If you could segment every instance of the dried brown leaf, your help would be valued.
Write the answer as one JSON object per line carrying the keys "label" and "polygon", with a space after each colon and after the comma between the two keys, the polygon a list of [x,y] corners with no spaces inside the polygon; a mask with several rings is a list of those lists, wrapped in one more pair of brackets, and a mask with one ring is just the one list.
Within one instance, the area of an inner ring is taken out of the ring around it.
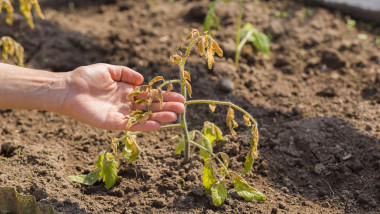
{"label": "dried brown leaf", "polygon": [[250,120],[250,116],[248,114],[244,114],[243,119],[244,117],[245,125],[246,125],[250,127],[252,125]]}
{"label": "dried brown leaf", "polygon": [[168,94],[173,88],[173,84],[169,84],[169,86],[167,88],[166,93]]}
{"label": "dried brown leaf", "polygon": [[153,78],[149,83],[149,85],[152,85],[156,82],[160,81],[164,81],[164,78],[161,76],[157,76]]}
{"label": "dried brown leaf", "polygon": [[182,60],[182,56],[181,58],[180,56],[176,54],[172,56],[171,55],[170,59],[172,63],[176,64],[180,64]]}
{"label": "dried brown leaf", "polygon": [[226,122],[228,127],[229,127],[230,130],[232,135],[236,135],[236,133],[234,129],[234,128],[238,127],[238,125],[234,119],[234,112],[233,108],[229,107],[227,114]]}
{"label": "dried brown leaf", "polygon": [[212,46],[215,52],[217,53],[219,57],[222,57],[223,56],[223,52],[215,40],[212,40]]}
{"label": "dried brown leaf", "polygon": [[187,88],[188,93],[190,98],[193,96],[191,96],[192,92],[192,89],[190,83],[186,80],[185,79],[185,84]]}

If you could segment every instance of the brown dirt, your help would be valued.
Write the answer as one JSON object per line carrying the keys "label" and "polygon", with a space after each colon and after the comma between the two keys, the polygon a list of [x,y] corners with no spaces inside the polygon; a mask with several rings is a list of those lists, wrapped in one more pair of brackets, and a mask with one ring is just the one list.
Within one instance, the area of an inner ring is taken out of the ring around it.
{"label": "brown dirt", "polygon": [[[68,118],[50,112],[4,110],[0,112],[0,186],[13,186],[23,194],[34,195],[41,204],[52,204],[56,210],[74,213],[299,213],[380,213],[380,96],[379,43],[380,27],[358,22],[357,27],[348,30],[345,15],[296,1],[270,1],[248,1],[244,8],[244,22],[251,22],[259,29],[271,34],[271,59],[263,60],[249,44],[244,47],[239,67],[235,68],[232,63],[237,7],[236,3],[220,5],[217,10],[222,25],[215,35],[228,58],[218,58],[214,69],[208,72],[206,62],[194,56],[188,60],[188,70],[192,72],[194,98],[209,98],[232,101],[252,113],[260,125],[260,156],[253,169],[246,177],[253,186],[266,194],[268,201],[261,203],[246,203],[231,190],[226,202],[220,207],[212,206],[209,198],[203,195],[201,176],[203,171],[201,159],[195,155],[189,164],[182,164],[182,156],[173,154],[176,143],[171,137],[179,133],[175,129],[143,134],[137,139],[144,151],[133,164],[122,163],[119,167],[119,180],[110,191],[99,181],[91,188],[68,182],[67,175],[86,173],[90,171],[98,154],[107,147],[111,138],[123,134],[93,128]],[[208,2],[204,0],[194,1],[124,1],[118,0],[72,1],[76,6],[75,10],[69,10],[67,0],[41,1],[47,21],[36,20],[36,30],[29,30],[23,18],[16,15],[14,27],[0,26],[1,35],[11,35],[26,47],[26,66],[57,71],[67,71],[83,65],[99,62],[127,65],[142,73],[147,81],[159,74],[171,79],[177,76],[176,66],[171,64],[168,59],[190,27],[201,29]],[[247,148],[248,132],[243,126],[236,129],[242,134],[238,137],[228,137],[228,142],[215,149],[228,153],[232,160],[232,168],[241,170]],[[225,112],[221,107],[214,115],[204,106],[190,106],[189,111],[189,127],[200,128],[205,117],[223,127]],[[226,78],[236,85],[229,94],[218,85],[220,78]],[[289,11],[289,18],[275,18],[274,11]],[[359,33],[369,36],[366,40],[358,40]],[[303,7],[313,12],[312,16],[303,13]],[[185,179],[186,184],[184,188],[179,178]]]}

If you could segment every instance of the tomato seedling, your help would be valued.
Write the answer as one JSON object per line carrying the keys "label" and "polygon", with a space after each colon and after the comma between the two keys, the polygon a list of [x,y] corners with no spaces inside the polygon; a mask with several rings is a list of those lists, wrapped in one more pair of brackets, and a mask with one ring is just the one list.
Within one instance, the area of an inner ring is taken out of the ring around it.
{"label": "tomato seedling", "polygon": [[[243,10],[243,6],[244,0],[235,0],[238,2],[239,6],[237,21],[237,25],[235,43],[236,43],[235,54],[235,66],[237,66],[239,62],[240,52],[244,45],[247,41],[252,42],[253,46],[259,51],[264,54],[264,58],[268,58],[270,50],[270,41],[267,35],[259,31],[250,23],[246,23],[243,28],[241,26]],[[204,32],[209,31],[211,27],[219,28],[219,20],[216,14],[215,10],[216,6],[223,2],[228,3],[232,0],[215,0],[209,5],[209,9],[204,22]]]}
{"label": "tomato seedling", "polygon": [[[111,144],[107,150],[101,153],[95,165],[96,170],[86,175],[68,176],[71,181],[87,185],[92,185],[101,177],[107,189],[111,188],[115,183],[117,179],[117,169],[118,163],[116,162],[117,148],[122,144],[124,148],[122,154],[123,158],[129,163],[133,162],[140,154],[141,150],[136,141],[136,135],[142,132],[132,132],[128,130],[135,124],[146,122],[152,114],[150,107],[154,99],[158,99],[162,106],[163,98],[163,93],[167,93],[173,89],[173,84],[179,84],[181,88],[181,93],[185,98],[185,112],[180,114],[180,123],[165,125],[160,129],[171,128],[180,128],[183,134],[175,150],[175,154],[179,154],[184,151],[184,160],[189,161],[191,149],[198,148],[204,161],[203,183],[206,194],[211,194],[213,203],[218,206],[222,204],[227,196],[227,191],[225,183],[228,178],[232,181],[237,192],[241,196],[247,201],[257,200],[262,201],[266,199],[265,195],[252,187],[244,180],[242,176],[249,171],[258,155],[257,149],[259,137],[257,124],[253,117],[243,109],[233,103],[211,100],[188,100],[187,96],[192,97],[192,88],[190,84],[191,78],[190,72],[185,70],[185,66],[186,60],[194,46],[198,46],[200,56],[204,56],[208,63],[209,70],[213,66],[215,53],[221,57],[223,53],[216,41],[208,34],[201,35],[198,30],[193,29],[183,46],[186,53],[176,54],[170,57],[171,62],[179,66],[180,79],[171,80],[165,81],[162,76],[158,76],[152,79],[148,85],[140,85],[133,92],[127,96],[127,100],[132,100],[137,104],[143,104],[147,106],[145,110],[136,110],[125,116],[128,118],[125,136],[118,139],[113,139]],[[235,110],[242,112],[245,125],[251,128],[250,148],[245,160],[243,173],[239,174],[229,169],[230,157],[224,152],[213,153],[213,143],[216,141],[224,140],[221,129],[211,122],[205,120],[203,130],[195,130],[189,131],[186,120],[186,106],[195,104],[208,104],[211,111],[214,112],[217,105],[227,106],[228,110],[226,118],[226,123],[230,130],[232,135],[236,135],[235,128],[239,126],[235,119]],[[152,97],[137,99],[138,94],[149,93]]]}

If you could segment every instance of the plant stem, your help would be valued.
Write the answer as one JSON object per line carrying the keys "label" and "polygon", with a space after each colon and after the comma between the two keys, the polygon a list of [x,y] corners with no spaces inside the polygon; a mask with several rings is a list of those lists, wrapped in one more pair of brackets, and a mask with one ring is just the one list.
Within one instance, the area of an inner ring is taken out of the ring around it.
{"label": "plant stem", "polygon": [[237,55],[240,55],[240,52],[242,48],[248,39],[254,32],[253,30],[250,30],[241,41],[239,45],[237,47],[236,51]]}
{"label": "plant stem", "polygon": [[246,111],[240,107],[230,102],[219,101],[209,100],[189,100],[191,101],[186,101],[184,105],[185,105],[185,109],[188,104],[198,104],[203,103],[208,104],[212,103],[220,105],[225,105],[230,106],[238,110],[243,113],[248,115],[250,119],[253,123],[256,129],[258,128],[257,123],[253,117]]}
{"label": "plant stem", "polygon": [[235,59],[235,66],[237,66],[239,62],[239,56],[238,47],[240,43],[240,38],[241,24],[243,8],[243,0],[239,0],[239,10],[237,22],[236,39],[235,44],[236,42]]}
{"label": "plant stem", "polygon": [[[171,128],[182,128],[182,124],[178,123],[176,124],[172,124],[161,126],[159,130]],[[147,133],[143,131],[135,131],[137,132],[132,132],[131,135],[136,135],[144,133]],[[123,139],[124,137],[125,139],[125,136],[123,137],[117,140],[119,140],[119,141]]]}
{"label": "plant stem", "polygon": [[156,88],[161,88],[165,86],[166,85],[174,83],[181,83],[181,80],[177,79],[174,80],[170,80],[163,83]]}
{"label": "plant stem", "polygon": [[[184,136],[185,145],[184,152],[184,161],[187,162],[189,161],[190,157],[190,141],[187,127],[186,118],[186,105],[184,108],[184,112],[182,113],[180,113],[180,122]],[[184,71],[184,62],[186,58],[182,59],[184,60],[182,64],[181,63],[179,67],[181,79],[181,93],[184,98],[185,98],[185,103],[187,99],[187,88],[186,88],[184,76],[182,74]]]}

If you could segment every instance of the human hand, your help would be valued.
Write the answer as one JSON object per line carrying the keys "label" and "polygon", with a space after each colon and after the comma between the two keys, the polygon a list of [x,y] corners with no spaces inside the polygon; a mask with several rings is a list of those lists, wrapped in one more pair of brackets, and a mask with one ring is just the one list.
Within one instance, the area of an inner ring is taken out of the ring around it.
{"label": "human hand", "polygon": [[[95,64],[93,65],[80,67],[68,73],[66,77],[67,90],[58,113],[64,114],[84,123],[97,127],[112,130],[125,130],[128,119],[124,116],[134,110],[143,108],[132,101],[126,100],[126,96],[132,92],[136,86],[143,82],[143,76],[130,68],[106,64]],[[177,93],[171,92],[167,94],[164,92],[164,102],[161,109],[158,101],[153,103],[150,109],[154,112],[148,121],[143,124],[136,124],[130,128],[131,131],[150,131],[159,129],[161,124],[171,122],[177,120],[177,113],[184,112],[184,100],[183,96]]]}

